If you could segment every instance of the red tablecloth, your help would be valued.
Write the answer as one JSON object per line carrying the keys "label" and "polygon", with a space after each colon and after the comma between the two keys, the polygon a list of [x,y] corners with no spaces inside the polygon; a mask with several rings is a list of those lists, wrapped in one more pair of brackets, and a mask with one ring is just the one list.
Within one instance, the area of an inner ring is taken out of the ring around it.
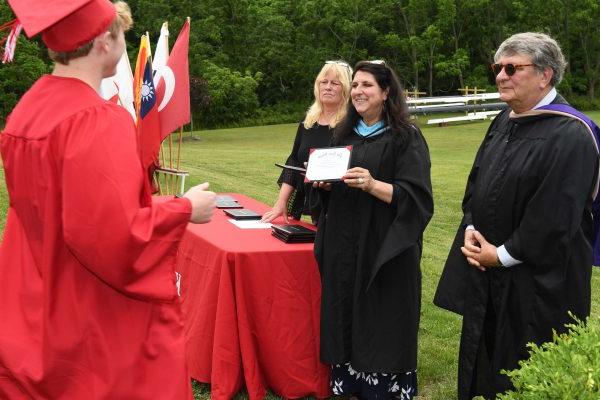
{"label": "red tablecloth", "polygon": [[[313,394],[320,398],[329,396],[329,369],[319,362],[319,329],[320,279],[311,244],[286,244],[271,236],[271,229],[240,229],[228,221],[222,210],[215,210],[213,221],[204,225],[190,225],[180,247],[178,261],[178,270],[181,274],[181,290],[187,348],[187,358],[191,376],[198,381],[211,383],[211,399],[229,399],[245,384],[251,400],[263,399],[268,388],[281,396],[292,399]],[[244,206],[262,214],[269,207],[241,194],[230,194]]]}

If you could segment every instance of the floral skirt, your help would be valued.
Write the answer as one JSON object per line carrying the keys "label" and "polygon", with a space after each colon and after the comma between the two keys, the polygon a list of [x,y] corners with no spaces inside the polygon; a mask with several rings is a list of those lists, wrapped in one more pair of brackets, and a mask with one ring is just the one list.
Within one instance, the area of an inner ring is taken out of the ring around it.
{"label": "floral skirt", "polygon": [[404,373],[375,373],[363,372],[354,370],[349,362],[344,364],[333,365],[330,384],[334,395],[354,395],[361,399],[385,400],[389,399],[410,400],[417,394],[417,370]]}

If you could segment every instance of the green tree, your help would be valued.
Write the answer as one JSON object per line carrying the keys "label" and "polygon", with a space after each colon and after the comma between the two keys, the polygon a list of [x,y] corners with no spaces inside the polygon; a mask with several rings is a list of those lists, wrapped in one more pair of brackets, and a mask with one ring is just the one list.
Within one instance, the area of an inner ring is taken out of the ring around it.
{"label": "green tree", "polygon": [[395,15],[404,34],[400,42],[400,46],[407,53],[411,65],[413,76],[413,88],[418,91],[420,85],[419,78],[419,73],[423,65],[421,58],[422,49],[425,47],[421,33],[426,27],[430,21],[428,12],[431,5],[431,0],[399,0],[395,7]]}
{"label": "green tree", "polygon": [[261,78],[261,74],[250,75],[249,73],[243,74],[237,71],[233,71],[228,68],[216,65],[209,61],[204,61],[201,68],[202,74],[202,78],[206,81],[206,85],[209,99],[206,103],[209,107],[201,110],[200,114],[201,118],[199,122],[202,127],[209,127],[226,126],[227,123],[231,123],[249,116],[256,111],[258,104],[258,99],[256,93],[257,86]]}
{"label": "green tree", "polygon": [[[8,115],[20,98],[41,75],[49,72],[49,62],[45,51],[40,48],[37,40],[28,40],[22,34],[17,41],[15,56],[13,62],[8,64],[0,64],[0,125],[3,125]],[[0,1],[0,23],[12,20],[14,16],[6,1]],[[3,55],[3,48],[0,52]]]}
{"label": "green tree", "polygon": [[442,37],[442,33],[438,27],[434,24],[428,26],[422,34],[421,38],[424,49],[424,55],[427,63],[428,79],[428,93],[431,97],[433,93],[434,66],[437,66],[436,61],[440,58],[439,51],[443,43]]}
{"label": "green tree", "polygon": [[[596,23],[600,18],[600,3],[596,0],[263,0],[129,0],[135,19],[134,28],[126,35],[130,59],[135,63],[140,35],[148,31],[154,46],[163,21],[169,21],[171,47],[186,17],[191,17],[190,46],[190,75],[205,79],[207,97],[216,108],[213,96],[225,90],[214,77],[232,78],[237,82],[249,78],[259,107],[274,109],[292,104],[297,107],[306,107],[311,100],[314,77],[326,60],[344,59],[352,64],[363,59],[383,59],[399,74],[405,86],[416,89],[426,87],[430,94],[451,93],[464,86],[491,86],[494,82],[489,66],[495,51],[502,41],[515,32],[536,31],[547,32],[558,40],[568,61],[567,72],[559,90],[568,96],[586,95],[592,105],[600,82],[600,25]],[[48,70],[49,61],[39,39],[27,40],[21,38],[19,42],[15,64],[0,67],[0,111],[4,116],[34,80]],[[3,22],[14,17],[5,0],[0,0],[0,17]],[[210,108],[204,100],[199,104],[206,121],[216,124],[216,117],[207,118]],[[224,122],[235,123],[231,116],[245,113],[234,113],[222,117]],[[241,97],[249,98],[245,87]]]}
{"label": "green tree", "polygon": [[570,31],[572,43],[577,46],[577,51],[572,54],[579,56],[574,59],[574,66],[581,65],[587,82],[587,93],[590,100],[594,100],[596,91],[600,78],[600,27],[598,23],[600,19],[600,4],[595,0],[574,0],[571,6]]}

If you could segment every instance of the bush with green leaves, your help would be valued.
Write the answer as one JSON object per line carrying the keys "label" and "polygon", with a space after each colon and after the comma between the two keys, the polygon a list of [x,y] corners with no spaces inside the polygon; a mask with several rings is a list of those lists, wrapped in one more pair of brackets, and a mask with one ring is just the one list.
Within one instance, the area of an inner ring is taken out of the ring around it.
{"label": "bush with green leaves", "polygon": [[18,40],[14,61],[0,66],[0,124],[4,123],[6,118],[21,97],[42,74],[50,72],[50,68],[44,61],[45,55],[42,55],[37,43],[33,41],[26,40],[23,34]]}
{"label": "bush with green leaves", "polygon": [[520,368],[512,371],[502,371],[510,377],[515,389],[500,395],[496,399],[503,400],[565,400],[569,399],[586,400],[600,400],[600,318],[589,318],[586,323],[576,320],[576,323],[567,325],[570,331],[559,335],[555,334],[552,342],[545,343],[540,346],[530,343],[530,358],[520,362]]}
{"label": "bush with green leaves", "polygon": [[571,95],[573,96],[568,96],[567,101],[574,107],[579,110],[584,111],[595,110],[600,109],[600,99],[591,100],[586,96],[581,96]]}
{"label": "bush with green leaves", "polygon": [[231,123],[250,116],[255,113],[259,105],[257,94],[257,88],[262,75],[259,72],[253,75],[248,72],[244,74],[230,69],[226,67],[219,66],[209,61],[203,61],[200,75],[206,82],[206,87],[209,97],[204,107],[198,107],[200,110],[200,116],[199,125],[203,127],[213,127],[226,126]]}

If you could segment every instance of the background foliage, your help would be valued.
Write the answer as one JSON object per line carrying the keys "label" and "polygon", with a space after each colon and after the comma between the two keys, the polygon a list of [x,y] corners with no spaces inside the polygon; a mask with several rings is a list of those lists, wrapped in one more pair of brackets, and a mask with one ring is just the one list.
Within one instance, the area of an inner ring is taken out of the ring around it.
{"label": "background foliage", "polygon": [[[141,34],[149,31],[153,44],[157,39],[162,21],[169,20],[172,45],[187,15],[192,19],[190,46],[190,73],[201,84],[192,103],[195,116],[195,127],[233,126],[242,124],[258,124],[266,118],[281,122],[298,120],[312,99],[312,81],[325,60],[344,59],[353,64],[362,59],[384,59],[398,72],[406,88],[422,90],[434,95],[458,94],[458,89],[466,85],[491,88],[494,80],[487,69],[496,48],[508,35],[523,31],[541,31],[549,33],[559,41],[570,64],[560,90],[572,102],[587,109],[598,108],[597,93],[600,83],[600,23],[600,3],[596,0],[227,0],[130,0],[136,25],[127,35],[130,60],[135,58]],[[39,39],[30,42],[22,37],[19,41],[15,64],[0,67],[0,118],[4,117],[24,91],[42,73],[48,71],[49,63]],[[0,20],[7,21],[13,17],[5,0],[0,0]],[[268,110],[290,109],[295,112],[273,113]]]}
{"label": "background foliage", "polygon": [[569,326],[569,334],[555,335],[553,342],[544,343],[540,346],[530,344],[530,359],[520,362],[520,368],[512,371],[506,372],[510,377],[516,389],[499,396],[498,400],[557,400],[564,399],[597,400],[600,396],[600,321],[596,318],[589,318],[587,323],[579,321]]}

